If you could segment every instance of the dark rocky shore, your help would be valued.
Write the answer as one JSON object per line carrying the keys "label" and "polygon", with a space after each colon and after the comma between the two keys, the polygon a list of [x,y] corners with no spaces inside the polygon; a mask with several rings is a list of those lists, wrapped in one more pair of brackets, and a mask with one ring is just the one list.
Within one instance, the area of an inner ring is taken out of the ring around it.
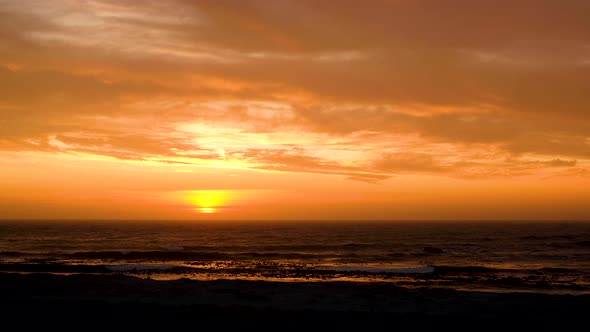
{"label": "dark rocky shore", "polygon": [[1,306],[4,319],[18,321],[22,326],[39,324],[59,326],[81,320],[94,326],[113,324],[127,324],[151,326],[176,323],[211,324],[218,327],[248,324],[264,325],[283,324],[290,326],[302,326],[310,324],[329,324],[333,326],[352,326],[349,324],[401,326],[434,326],[440,324],[532,324],[536,325],[585,323],[590,307],[590,295],[558,295],[527,293],[486,293],[424,288],[410,289],[386,283],[320,282],[279,282],[234,280],[200,281],[188,280],[160,281],[141,279],[120,275],[70,275],[0,273]]}

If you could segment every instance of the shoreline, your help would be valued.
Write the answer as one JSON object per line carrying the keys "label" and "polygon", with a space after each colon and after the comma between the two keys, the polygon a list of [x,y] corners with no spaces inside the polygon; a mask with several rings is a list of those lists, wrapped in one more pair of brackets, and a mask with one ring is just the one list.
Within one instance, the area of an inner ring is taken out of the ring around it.
{"label": "shoreline", "polygon": [[174,262],[139,263],[135,262],[102,262],[98,265],[79,262],[71,264],[48,260],[37,259],[26,262],[0,262],[0,273],[71,275],[81,275],[125,276],[163,281],[172,281],[180,279],[188,279],[198,281],[230,280],[279,282],[286,283],[316,283],[331,282],[368,283],[386,283],[405,288],[424,288],[501,293],[519,292],[557,294],[590,294],[588,279],[588,272],[569,269],[549,269],[545,268],[529,270],[496,269],[478,266],[430,266],[426,268],[366,269],[356,269],[320,268],[302,264],[298,265],[294,264],[267,263],[262,267],[251,262],[214,266],[203,262],[185,264]]}

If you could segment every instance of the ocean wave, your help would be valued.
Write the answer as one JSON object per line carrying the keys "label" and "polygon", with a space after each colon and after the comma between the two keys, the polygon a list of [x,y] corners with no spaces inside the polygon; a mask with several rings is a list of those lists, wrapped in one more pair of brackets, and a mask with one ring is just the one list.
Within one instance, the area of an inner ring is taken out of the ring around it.
{"label": "ocean wave", "polygon": [[574,235],[526,235],[528,236],[523,236],[519,237],[520,239],[529,240],[540,240],[555,239],[559,239],[570,240],[576,238],[576,236]]}
{"label": "ocean wave", "polygon": [[399,248],[401,244],[381,243],[361,243],[349,242],[351,243],[335,244],[289,244],[267,245],[242,245],[222,246],[216,245],[206,246],[184,246],[185,250],[190,251],[220,251],[239,252],[248,251],[271,252],[315,252],[338,251],[376,250],[382,250]]}
{"label": "ocean wave", "polygon": [[143,271],[156,270],[162,271],[163,270],[168,270],[176,267],[173,265],[134,265],[126,264],[124,265],[104,265],[105,268],[110,271],[121,272]]}
{"label": "ocean wave", "polygon": [[495,272],[499,272],[505,270],[496,268],[481,266],[448,266],[440,265],[438,266],[434,266],[434,269],[437,274],[441,274],[454,273],[460,274],[465,273],[478,273]]}
{"label": "ocean wave", "polygon": [[557,267],[525,268],[499,268],[483,266],[448,266],[441,265],[437,266],[434,266],[434,273],[439,274],[454,274],[458,275],[469,274],[478,274],[501,273],[508,273],[515,274],[513,273],[530,274],[561,274],[565,273],[582,274],[586,274],[584,270],[561,267]]}
{"label": "ocean wave", "polygon": [[44,259],[68,261],[73,260],[83,261],[87,260],[124,261],[163,261],[178,262],[183,261],[187,262],[194,261],[222,261],[226,260],[245,261],[259,260],[278,261],[282,260],[289,261],[306,261],[312,263],[324,261],[347,263],[381,263],[404,260],[410,257],[409,253],[401,252],[349,251],[317,252],[255,251],[199,251],[179,250],[181,247],[167,247],[166,250],[138,251],[128,250],[84,251],[70,253],[61,252],[41,253],[5,252],[5,256],[0,253],[0,258],[17,258],[26,260],[35,259]]}
{"label": "ocean wave", "polygon": [[[62,257],[68,257],[76,259],[127,260],[147,260],[170,261],[189,261],[193,260],[202,261],[225,260],[246,260],[250,259],[257,260],[278,260],[282,259],[287,260],[308,260],[335,259],[354,259],[359,256],[354,253],[308,253],[286,252],[232,252],[210,251],[172,251],[166,250],[164,251],[96,251],[78,252],[67,255],[62,255]],[[365,256],[369,258],[372,256]]]}
{"label": "ocean wave", "polygon": [[7,263],[3,264],[0,264],[0,271],[5,272],[17,272],[40,273],[100,273],[111,272],[103,266],[97,265],[86,265],[78,264],[74,265],[54,263],[45,264],[29,263]]}
{"label": "ocean wave", "polygon": [[435,268],[431,266],[405,267],[397,268],[390,268],[367,266],[339,266],[330,268],[330,270],[342,272],[363,272],[379,274],[385,273],[386,274],[424,274],[433,273],[435,270]]}

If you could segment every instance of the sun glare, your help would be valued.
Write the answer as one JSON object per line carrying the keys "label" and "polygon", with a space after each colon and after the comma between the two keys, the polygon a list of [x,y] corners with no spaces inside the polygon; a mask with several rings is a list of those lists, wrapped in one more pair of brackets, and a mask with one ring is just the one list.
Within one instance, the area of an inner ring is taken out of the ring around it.
{"label": "sun glare", "polygon": [[191,205],[194,210],[200,213],[207,214],[219,213],[228,208],[229,204],[235,200],[237,194],[235,191],[227,190],[197,190],[195,191],[185,191],[181,193],[182,200]]}
{"label": "sun glare", "polygon": [[217,209],[212,207],[201,207],[203,208],[198,208],[198,211],[202,213],[209,214],[218,212],[217,211]]}

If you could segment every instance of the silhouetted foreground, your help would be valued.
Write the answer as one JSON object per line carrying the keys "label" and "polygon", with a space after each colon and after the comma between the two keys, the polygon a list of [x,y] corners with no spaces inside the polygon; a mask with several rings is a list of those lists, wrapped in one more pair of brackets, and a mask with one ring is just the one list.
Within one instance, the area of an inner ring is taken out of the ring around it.
{"label": "silhouetted foreground", "polygon": [[258,326],[311,326],[308,324],[328,324],[332,326],[352,326],[349,324],[401,326],[420,326],[446,324],[506,324],[566,324],[585,323],[590,307],[590,295],[556,295],[525,293],[495,293],[463,292],[446,289],[407,289],[388,283],[318,282],[302,283],[222,280],[210,281],[177,280],[173,281],[154,281],[119,275],[82,275],[20,274],[0,273],[0,289],[3,321],[18,321],[21,325],[70,326],[83,322],[80,327],[114,327],[118,324],[145,326],[184,324],[199,326],[241,326],[254,324]]}

